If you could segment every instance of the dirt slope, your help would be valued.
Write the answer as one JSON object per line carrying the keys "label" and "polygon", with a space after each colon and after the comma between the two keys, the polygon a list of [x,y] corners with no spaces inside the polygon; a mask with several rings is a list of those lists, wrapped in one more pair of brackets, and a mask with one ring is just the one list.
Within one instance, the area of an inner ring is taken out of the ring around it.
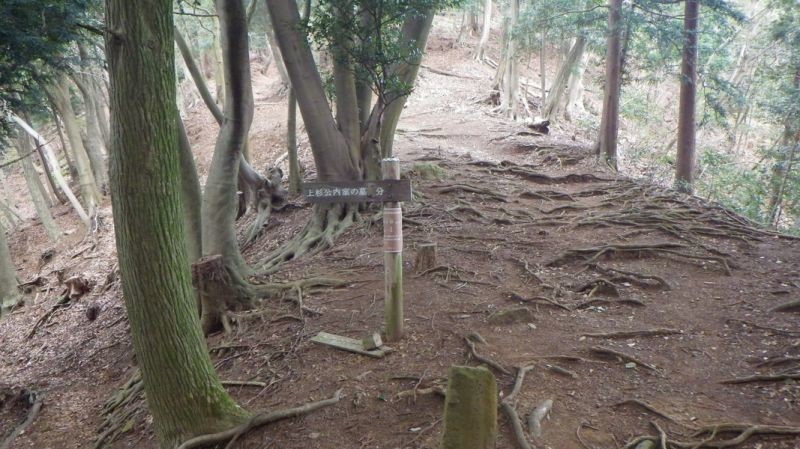
{"label": "dirt slope", "polygon": [[[340,352],[308,341],[320,330],[358,338],[381,327],[383,285],[380,223],[366,218],[347,232],[334,249],[287,264],[272,281],[322,276],[346,280],[346,288],[303,290],[304,306],[318,312],[301,316],[294,302],[273,299],[257,311],[239,313],[234,334],[213,336],[208,343],[222,379],[264,381],[265,387],[232,387],[233,394],[250,410],[276,409],[330,396],[341,388],[345,399],[329,409],[268,426],[243,438],[241,448],[436,448],[441,434],[442,399],[423,390],[444,383],[449,365],[480,363],[468,354],[465,336],[477,332],[486,340],[475,349],[510,372],[495,371],[502,392],[509,394],[517,367],[534,362],[515,404],[523,415],[547,398],[555,404],[537,448],[616,448],[638,435],[655,433],[648,421],[655,421],[671,436],[688,441],[693,430],[719,422],[800,425],[797,380],[726,384],[722,381],[759,374],[797,374],[800,342],[796,313],[770,312],[773,307],[800,296],[800,242],[764,233],[737,216],[699,200],[615,176],[595,164],[586,142],[573,132],[540,137],[517,133],[528,129],[495,116],[482,100],[488,96],[491,70],[473,62],[466,49],[453,48],[442,32],[430,43],[425,65],[443,74],[426,69],[402,119],[396,148],[418,196],[405,206],[407,335],[384,360]],[[58,246],[56,258],[39,269],[39,255],[48,247],[38,226],[29,226],[12,235],[14,256],[24,280],[41,274],[47,281],[28,295],[26,305],[0,323],[0,388],[25,387],[39,392],[44,405],[34,425],[14,443],[17,448],[82,448],[90,445],[100,424],[102,403],[131,375],[133,357],[114,264],[113,229],[107,207],[104,226],[92,243],[71,235]],[[259,79],[254,137],[256,159],[261,167],[281,154],[283,102],[270,96],[271,79]],[[255,263],[302,227],[308,207],[276,215],[263,238],[246,249],[248,259]],[[33,324],[50,309],[60,290],[56,271],[88,277],[94,284],[92,292],[60,311],[29,337]],[[206,112],[194,109],[190,129],[200,165],[208,164],[215,134]],[[155,447],[147,415],[134,414],[129,431],[112,447]],[[413,258],[415,243],[436,241],[440,268],[414,275]],[[740,448],[795,448],[800,439],[765,437],[748,439]],[[25,415],[6,401],[0,419],[0,439]],[[421,179],[419,163],[439,165],[445,173],[441,179]],[[498,447],[515,447],[509,424],[501,417]],[[90,307],[100,308],[98,318],[90,322],[85,314]],[[657,415],[628,400],[645,402],[664,416]],[[617,332],[641,332],[636,336],[608,335]],[[76,226],[66,214],[58,220]]]}

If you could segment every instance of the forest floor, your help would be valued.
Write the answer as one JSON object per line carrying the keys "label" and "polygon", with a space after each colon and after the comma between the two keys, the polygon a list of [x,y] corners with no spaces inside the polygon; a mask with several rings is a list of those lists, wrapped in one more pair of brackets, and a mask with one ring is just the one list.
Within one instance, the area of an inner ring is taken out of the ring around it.
{"label": "forest floor", "polygon": [[[325,398],[342,388],[343,401],[315,412],[260,428],[240,440],[242,448],[438,448],[442,430],[443,399],[429,387],[444,386],[450,365],[481,365],[471,354],[464,337],[477,332],[486,342],[474,344],[478,354],[495,362],[499,390],[508,396],[518,367],[534,363],[514,403],[524,421],[532,409],[549,398],[554,403],[535,448],[620,448],[637,436],[657,434],[652,420],[674,440],[699,440],[693,432],[720,423],[800,426],[800,331],[796,309],[778,313],[774,307],[800,297],[800,240],[774,235],[713,204],[613,174],[596,163],[587,141],[577,133],[556,130],[549,136],[532,135],[526,127],[493,114],[488,103],[492,70],[472,60],[469,50],[440,33],[431,39],[419,82],[400,123],[395,147],[415,191],[415,201],[404,204],[406,337],[381,359],[344,352],[309,341],[319,330],[356,338],[381,329],[383,318],[382,227],[367,214],[338,240],[335,248],[287,263],[271,280],[294,280],[316,276],[341,279],[345,287],[303,290],[303,304],[314,312],[301,314],[294,303],[277,298],[264,303],[258,311],[236,313],[235,331],[208,338],[214,363],[223,380],[258,381],[260,386],[231,387],[231,392],[247,410],[279,409]],[[104,206],[100,230],[85,241],[68,210],[60,208],[59,225],[72,232],[53,248],[32,219],[11,234],[12,252],[22,280],[43,279],[26,294],[25,305],[0,322],[0,441],[27,415],[28,403],[13,394],[35,390],[43,405],[32,426],[14,441],[13,448],[83,448],[92,446],[101,425],[103,404],[133,374],[134,359],[116,266],[110,206]],[[256,116],[253,128],[253,155],[260,170],[282,154],[286,100],[275,95],[275,73],[256,78]],[[305,224],[311,208],[299,198],[294,209],[274,214],[262,238],[245,249],[247,259],[256,264]],[[190,110],[188,126],[202,174],[209,164],[216,132],[212,119],[200,104]],[[140,410],[129,418],[124,432],[111,448],[155,448],[150,417]],[[92,291],[62,307],[37,326],[64,289],[58,274],[88,278]],[[734,448],[794,448],[800,446],[800,436],[754,436]],[[437,242],[438,267],[416,274],[413,260],[417,243]],[[508,420],[501,415],[497,447],[516,447]],[[437,165],[444,171],[441,179],[424,179],[420,164]],[[56,256],[40,258],[51,247]]]}

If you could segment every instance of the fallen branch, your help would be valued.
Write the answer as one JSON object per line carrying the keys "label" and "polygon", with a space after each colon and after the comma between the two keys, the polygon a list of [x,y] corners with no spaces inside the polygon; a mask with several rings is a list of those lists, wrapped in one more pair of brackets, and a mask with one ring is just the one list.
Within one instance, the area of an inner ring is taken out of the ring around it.
{"label": "fallen branch", "polygon": [[264,412],[253,415],[248,421],[240,425],[224,431],[212,434],[201,435],[190,439],[181,444],[177,449],[189,449],[204,446],[217,445],[223,443],[239,436],[255,428],[277,421],[302,415],[336,403],[341,399],[341,390],[337,390],[331,398],[315,402],[308,403],[297,407],[269,412]]}
{"label": "fallen branch", "polygon": [[504,412],[511,423],[518,446],[523,449],[532,449],[525,436],[521,420],[512,402],[514,398],[521,388],[524,378],[526,373],[534,368],[534,365],[527,366],[518,368],[516,380],[513,388],[509,395],[502,399],[501,404],[501,408]]}

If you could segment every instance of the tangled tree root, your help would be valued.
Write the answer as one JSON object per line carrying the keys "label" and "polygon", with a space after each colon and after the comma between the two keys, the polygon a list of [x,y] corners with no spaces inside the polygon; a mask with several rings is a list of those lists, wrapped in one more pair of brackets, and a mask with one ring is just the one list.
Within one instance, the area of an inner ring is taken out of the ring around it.
{"label": "tangled tree root", "polygon": [[538,184],[580,183],[603,182],[610,182],[615,180],[611,179],[601,178],[592,174],[578,174],[572,173],[560,176],[550,176],[536,171],[534,166],[530,165],[519,165],[509,161],[503,161],[498,164],[485,161],[472,162],[471,165],[488,168],[492,173],[508,173]]}
{"label": "tangled tree root", "polygon": [[313,254],[332,247],[336,238],[358,219],[358,205],[350,203],[328,205],[319,204],[314,206],[314,212],[310,221],[302,231],[295,237],[268,257],[257,269],[258,273],[264,275],[271,274],[277,271],[283,263],[307,254]]}
{"label": "tangled tree root", "polygon": [[[693,449],[712,448],[721,449],[736,446],[743,443],[753,436],[771,435],[794,436],[800,435],[800,427],[763,425],[757,424],[720,424],[704,427],[692,435],[695,441],[681,441],[668,438],[665,432],[656,425],[651,423],[658,432],[659,436],[646,436],[638,437],[626,444],[625,448],[632,448],[645,440],[657,441],[661,443],[661,447],[666,447],[684,449]],[[727,439],[721,439],[724,434],[738,433],[735,437]]]}
{"label": "tangled tree root", "polygon": [[694,255],[681,250],[690,249],[687,245],[675,243],[658,243],[654,244],[618,244],[569,250],[563,253],[548,263],[547,266],[558,266],[573,258],[582,258],[585,263],[592,264],[606,254],[625,253],[638,255],[647,254],[667,254],[687,259],[711,261],[720,264],[727,275],[731,275],[730,265],[727,259],[719,256],[699,255]]}
{"label": "tangled tree root", "polygon": [[98,430],[99,435],[94,444],[94,449],[100,449],[116,441],[121,435],[127,431],[132,422],[145,411],[143,394],[144,388],[140,372],[137,368],[123,387],[109,398],[104,405],[101,412],[103,420]]}
{"label": "tangled tree root", "polygon": [[337,390],[331,398],[309,403],[296,407],[268,412],[261,412],[254,415],[246,422],[230,429],[217,433],[198,436],[186,441],[179,446],[178,449],[189,449],[206,446],[218,445],[227,442],[226,448],[231,446],[243,435],[253,429],[274,422],[306,414],[339,402],[341,398],[341,390]]}
{"label": "tangled tree root", "polygon": [[500,193],[487,188],[479,187],[467,184],[453,184],[451,185],[438,186],[438,193],[445,194],[455,192],[462,192],[473,193],[483,195],[500,202],[508,202],[507,197]]}

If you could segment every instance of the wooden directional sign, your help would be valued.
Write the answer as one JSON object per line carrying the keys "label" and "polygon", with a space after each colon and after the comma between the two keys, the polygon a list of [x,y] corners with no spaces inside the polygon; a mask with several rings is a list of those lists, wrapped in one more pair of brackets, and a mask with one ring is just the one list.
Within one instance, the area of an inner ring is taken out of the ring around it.
{"label": "wooden directional sign", "polygon": [[412,192],[410,179],[396,180],[358,181],[323,182],[303,183],[302,188],[302,193],[310,203],[373,202],[403,202],[412,200]]}

